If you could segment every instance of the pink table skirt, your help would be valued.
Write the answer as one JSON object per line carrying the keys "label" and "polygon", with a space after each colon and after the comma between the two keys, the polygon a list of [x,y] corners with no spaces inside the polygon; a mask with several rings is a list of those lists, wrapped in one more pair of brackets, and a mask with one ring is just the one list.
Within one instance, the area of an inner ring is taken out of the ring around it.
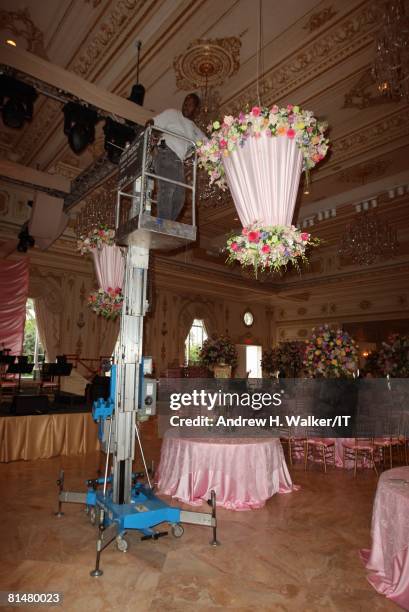
{"label": "pink table skirt", "polygon": [[170,430],[166,433],[162,446],[160,463],[157,476],[159,492],[171,496],[188,504],[197,505],[210,498],[210,491],[215,489],[217,504],[229,509],[238,510],[249,510],[263,507],[266,500],[276,493],[288,493],[295,489],[288,471],[280,441],[274,438],[232,438],[216,439],[179,437],[177,431]]}
{"label": "pink table skirt", "polygon": [[400,467],[386,471],[380,476],[374,503],[372,522],[372,550],[361,550],[361,557],[370,573],[368,580],[377,591],[390,599],[406,610],[409,610],[409,555],[408,551],[409,541],[409,467]]}

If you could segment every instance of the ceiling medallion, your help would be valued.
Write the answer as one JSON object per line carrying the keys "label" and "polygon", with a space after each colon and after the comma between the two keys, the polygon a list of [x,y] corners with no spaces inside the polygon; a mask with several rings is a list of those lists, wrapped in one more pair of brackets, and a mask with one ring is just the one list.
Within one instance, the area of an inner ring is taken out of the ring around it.
{"label": "ceiling medallion", "polygon": [[241,40],[236,37],[230,37],[219,39],[197,39],[191,42],[185,52],[174,59],[174,68],[176,75],[176,84],[178,89],[187,91],[193,88],[211,88],[222,85],[222,83],[236,73],[240,66],[239,56],[240,54]]}

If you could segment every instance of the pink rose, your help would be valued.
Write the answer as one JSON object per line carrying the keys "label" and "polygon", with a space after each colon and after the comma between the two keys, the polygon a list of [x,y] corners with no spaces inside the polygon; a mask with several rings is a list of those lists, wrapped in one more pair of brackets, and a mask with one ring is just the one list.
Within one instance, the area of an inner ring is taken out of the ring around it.
{"label": "pink rose", "polygon": [[293,104],[288,104],[287,107],[287,111],[290,112],[293,110],[294,106]]}
{"label": "pink rose", "polygon": [[261,108],[256,106],[252,108],[251,113],[254,117],[256,117],[260,116],[261,112]]}
{"label": "pink rose", "polygon": [[259,241],[260,237],[260,232],[256,231],[251,231],[249,232],[248,233],[248,238],[249,242],[257,243]]}
{"label": "pink rose", "polygon": [[237,251],[239,250],[239,246],[237,242],[232,242],[230,246],[231,249],[236,252]]}
{"label": "pink rose", "polygon": [[227,141],[225,139],[221,139],[220,142],[220,147],[223,148],[227,147]]}
{"label": "pink rose", "polygon": [[302,232],[300,238],[301,236],[301,240],[306,241],[308,241],[310,237],[310,234],[306,232]]}
{"label": "pink rose", "polygon": [[242,235],[245,235],[245,237],[248,233],[248,229],[244,227],[242,230]]}
{"label": "pink rose", "polygon": [[294,129],[290,128],[287,131],[287,137],[291,139],[293,139],[294,138],[296,133],[295,133]]}
{"label": "pink rose", "polygon": [[264,253],[270,253],[271,251],[270,246],[266,244],[261,248],[261,251]]}

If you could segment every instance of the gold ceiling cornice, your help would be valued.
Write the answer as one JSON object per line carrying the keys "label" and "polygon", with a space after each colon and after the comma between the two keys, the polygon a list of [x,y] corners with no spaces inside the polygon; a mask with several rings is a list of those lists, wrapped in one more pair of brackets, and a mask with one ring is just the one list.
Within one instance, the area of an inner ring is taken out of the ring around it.
{"label": "gold ceiling cornice", "polygon": [[[279,64],[273,67],[261,78],[260,89],[263,104],[268,105],[276,102],[293,91],[308,83],[319,75],[348,58],[355,52],[373,42],[373,33],[378,25],[375,9],[368,3],[364,3],[320,36],[314,38],[310,43],[304,44],[297,50],[292,51],[287,59],[282,59]],[[256,80],[254,80],[222,105],[222,111],[227,114],[234,114],[242,110],[245,106],[256,102]]]}

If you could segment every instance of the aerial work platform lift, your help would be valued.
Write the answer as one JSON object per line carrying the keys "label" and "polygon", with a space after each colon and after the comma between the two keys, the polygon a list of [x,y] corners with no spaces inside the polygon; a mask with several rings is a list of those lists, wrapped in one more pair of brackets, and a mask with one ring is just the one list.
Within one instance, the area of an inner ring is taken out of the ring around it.
{"label": "aerial work platform lift", "polygon": [[[84,504],[92,522],[98,526],[95,567],[91,572],[92,576],[101,576],[100,559],[102,550],[115,541],[119,550],[126,551],[128,547],[126,532],[139,531],[142,540],[155,539],[168,534],[153,528],[164,523],[170,524],[173,535],[178,538],[183,535],[183,522],[211,527],[213,535],[210,545],[216,546],[216,494],[211,491],[211,513],[186,511],[169,505],[154,494],[142,447],[137,420],[137,412],[145,406],[145,412],[155,413],[156,381],[144,378],[143,339],[143,320],[148,308],[147,295],[147,280],[149,265],[149,254],[151,249],[172,250],[196,240],[195,210],[197,153],[195,143],[184,137],[161,129],[160,134],[168,133],[189,143],[192,153],[192,181],[183,183],[155,174],[152,164],[155,145],[158,139],[152,136],[159,131],[150,125],[121,156],[116,208],[116,243],[124,248],[126,260],[123,290],[124,299],[121,317],[119,343],[111,373],[110,399],[96,401],[93,408],[94,419],[98,422],[101,444],[106,453],[104,477],[88,480],[88,492],[64,491],[64,474],[60,474],[58,516],[62,516],[62,504],[67,502]],[[160,180],[176,184],[191,192],[192,210],[192,225],[152,216],[154,182]],[[141,475],[132,472],[136,440],[143,460],[146,483],[141,481]],[[110,456],[113,463],[110,470]]]}

